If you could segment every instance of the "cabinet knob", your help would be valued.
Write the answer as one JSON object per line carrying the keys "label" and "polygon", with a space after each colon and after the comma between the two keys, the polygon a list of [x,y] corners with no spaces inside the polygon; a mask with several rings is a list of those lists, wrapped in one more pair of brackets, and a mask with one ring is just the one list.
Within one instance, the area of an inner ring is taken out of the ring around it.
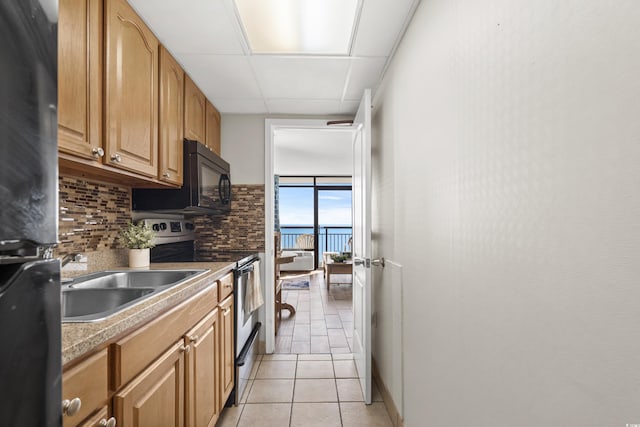
{"label": "cabinet knob", "polygon": [[197,342],[199,339],[198,335],[192,335],[194,336],[189,336],[187,337],[189,341],[193,343],[197,343]]}
{"label": "cabinet knob", "polygon": [[226,315],[230,312],[231,308],[229,307],[228,307],[223,310],[223,314]]}
{"label": "cabinet knob", "polygon": [[67,399],[63,400],[62,405],[63,414],[69,416],[73,416],[78,413],[81,408],[82,404],[80,398],[77,397],[70,400]]}
{"label": "cabinet knob", "polygon": [[187,346],[181,346],[180,348],[180,352],[185,353],[189,353],[191,349],[190,345],[185,345]]}
{"label": "cabinet knob", "polygon": [[163,172],[163,177],[167,178],[171,178],[169,177],[171,176],[169,172],[165,172],[164,174]]}
{"label": "cabinet knob", "polygon": [[115,418],[113,417],[108,418],[110,419],[102,419],[99,423],[98,425],[101,427],[116,427],[116,425],[117,423]]}
{"label": "cabinet knob", "polygon": [[111,155],[111,161],[116,163],[120,163],[122,160],[121,156],[120,155],[116,153],[116,154]]}
{"label": "cabinet knob", "polygon": [[104,152],[103,148],[99,147],[95,147],[92,149],[92,153],[94,157],[98,159],[98,158],[103,157],[105,153]]}

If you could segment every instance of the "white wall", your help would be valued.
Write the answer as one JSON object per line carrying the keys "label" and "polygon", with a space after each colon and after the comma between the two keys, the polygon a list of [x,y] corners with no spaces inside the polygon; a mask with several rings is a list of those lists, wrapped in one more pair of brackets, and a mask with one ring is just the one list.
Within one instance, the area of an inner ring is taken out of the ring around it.
{"label": "white wall", "polygon": [[[374,234],[378,253],[403,265],[404,309],[404,413],[406,426],[622,426],[640,421],[640,77],[640,4],[635,0],[538,0],[423,0],[375,99],[374,132],[376,214]],[[392,342],[382,315],[376,330],[376,357]],[[391,382],[393,363],[382,361],[384,382]],[[382,314],[390,309],[385,299],[377,297],[375,310]],[[377,282],[378,291],[394,284]]]}
{"label": "white wall", "polygon": [[[231,175],[233,184],[264,184],[265,132],[265,118],[291,119],[305,119],[311,116],[290,116],[257,114],[253,115],[245,114],[223,114],[221,122],[221,155],[231,166]],[[345,117],[334,117],[314,116],[313,119],[341,120]],[[334,167],[336,174],[343,174],[341,167]]]}
{"label": "white wall", "polygon": [[290,129],[276,132],[274,140],[274,172],[279,175],[325,175],[330,176],[351,175],[353,167],[352,142],[353,134],[350,129],[343,130],[327,129]]}
{"label": "white wall", "polygon": [[265,138],[264,129],[265,115],[222,114],[221,123],[221,156],[230,164],[232,183],[237,184],[264,184],[264,172]]}

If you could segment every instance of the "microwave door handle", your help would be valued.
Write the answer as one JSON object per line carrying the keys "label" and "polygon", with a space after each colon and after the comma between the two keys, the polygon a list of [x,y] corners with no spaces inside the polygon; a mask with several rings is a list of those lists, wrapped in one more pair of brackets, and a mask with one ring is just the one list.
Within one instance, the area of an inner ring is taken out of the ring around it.
{"label": "microwave door handle", "polygon": [[222,174],[220,177],[219,190],[219,194],[222,204],[227,204],[230,202],[230,198],[231,186],[229,176],[226,174]]}

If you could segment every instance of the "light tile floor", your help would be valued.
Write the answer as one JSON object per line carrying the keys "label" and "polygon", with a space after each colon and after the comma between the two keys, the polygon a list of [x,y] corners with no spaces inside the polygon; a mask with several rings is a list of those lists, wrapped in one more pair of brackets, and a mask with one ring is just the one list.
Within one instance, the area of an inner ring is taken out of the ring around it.
{"label": "light tile floor", "polygon": [[365,405],[355,369],[355,365],[350,354],[274,354],[261,356],[252,373],[250,381],[238,406],[224,409],[217,424],[220,427],[264,427],[307,427],[322,426],[351,427],[370,426],[393,427],[380,394],[375,384],[373,390],[373,405]]}
{"label": "light tile floor", "polygon": [[285,278],[289,277],[309,280],[310,284],[309,290],[283,290],[282,299],[296,308],[296,314],[290,318],[288,311],[283,311],[283,316],[276,339],[275,352],[280,353],[305,354],[350,353],[352,349],[353,324],[351,275],[332,275],[332,283],[328,291],[322,270],[317,270],[309,274],[283,273],[281,277]]}
{"label": "light tile floor", "polygon": [[221,427],[260,427],[264,426],[287,427],[342,426],[346,427],[373,426],[392,427],[391,421],[381,396],[374,384],[373,391],[373,405],[365,405],[351,352],[353,319],[352,310],[351,279],[349,275],[332,275],[331,289],[327,291],[322,270],[306,274],[293,274],[294,278],[308,278],[311,289],[283,291],[283,300],[296,307],[296,315],[287,319],[288,312],[284,315],[276,341],[276,354],[262,356],[255,368],[239,406],[224,409],[217,425]]}

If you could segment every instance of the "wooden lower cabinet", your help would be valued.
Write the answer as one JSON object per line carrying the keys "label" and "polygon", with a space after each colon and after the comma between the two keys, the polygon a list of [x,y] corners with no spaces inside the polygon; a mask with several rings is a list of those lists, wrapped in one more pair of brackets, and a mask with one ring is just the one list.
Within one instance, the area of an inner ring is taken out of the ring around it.
{"label": "wooden lower cabinet", "polygon": [[78,427],[105,427],[109,426],[108,422],[115,423],[115,418],[109,416],[108,406],[105,406],[102,408],[91,417],[84,422],[78,425]]}
{"label": "wooden lower cabinet", "polygon": [[119,427],[143,427],[147,426],[162,427],[184,427],[184,401],[185,373],[184,354],[187,350],[182,339],[173,345],[151,365],[120,391],[116,393],[113,400],[114,410]]}
{"label": "wooden lower cabinet", "polygon": [[79,363],[70,369],[64,371],[62,389],[63,407],[69,407],[63,411],[63,427],[92,425],[84,423],[86,418],[107,404],[108,396],[108,365],[107,350],[104,349]]}
{"label": "wooden lower cabinet", "polygon": [[105,348],[65,370],[63,377],[63,398],[70,402],[76,398],[81,399],[82,408],[72,410],[64,418],[64,427],[110,427],[117,421],[117,427],[214,427],[234,384],[235,360],[234,337],[234,294],[230,294],[218,304],[219,288],[224,296],[228,290],[225,286],[232,274],[213,281],[210,285],[192,297]]}
{"label": "wooden lower cabinet", "polygon": [[224,300],[219,304],[220,316],[220,329],[221,333],[220,342],[221,365],[220,382],[220,406],[223,407],[234,386],[235,361],[234,338],[234,303],[233,294]]}
{"label": "wooden lower cabinet", "polygon": [[218,309],[215,309],[185,335],[185,342],[191,347],[186,356],[186,425],[190,427],[213,427],[218,419],[222,407],[219,403],[218,395],[219,391],[216,385],[219,378],[219,334]]}

